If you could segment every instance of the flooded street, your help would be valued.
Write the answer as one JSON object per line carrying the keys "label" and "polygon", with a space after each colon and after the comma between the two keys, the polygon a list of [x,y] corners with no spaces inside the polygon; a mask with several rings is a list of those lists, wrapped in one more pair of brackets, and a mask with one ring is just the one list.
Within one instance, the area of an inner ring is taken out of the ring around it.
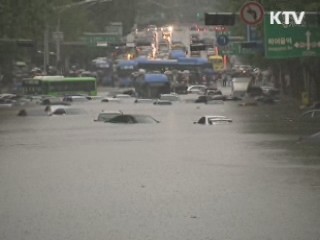
{"label": "flooded street", "polygon": [[[80,115],[52,116],[3,117],[0,126],[0,240],[86,240],[90,239],[101,240],[109,239],[156,240],[168,239],[183,240],[189,239],[208,240],[255,240],[259,239],[285,240],[320,239],[320,162],[319,147],[298,143],[298,137],[305,132],[285,119],[295,117],[297,113],[289,107],[278,104],[253,107],[238,107],[239,102],[228,102],[209,105],[177,102],[170,106],[163,106],[144,103],[136,104],[130,99],[120,103],[105,103],[95,100],[76,105],[84,111]],[[101,110],[121,110],[126,113],[148,114],[159,120],[160,124],[113,124],[93,121]],[[204,115],[224,115],[233,119],[233,123],[208,126],[192,124]]]}

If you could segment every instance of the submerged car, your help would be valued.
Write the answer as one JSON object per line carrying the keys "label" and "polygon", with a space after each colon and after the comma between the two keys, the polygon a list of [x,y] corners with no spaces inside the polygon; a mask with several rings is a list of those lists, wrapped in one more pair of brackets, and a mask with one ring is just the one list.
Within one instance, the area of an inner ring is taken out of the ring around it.
{"label": "submerged car", "polygon": [[82,110],[70,106],[62,105],[49,105],[51,106],[46,106],[45,111],[46,113],[47,111],[48,116],[65,115],[74,115],[81,114],[82,112]]}
{"label": "submerged car", "polygon": [[112,97],[106,97],[102,99],[101,102],[119,103],[121,102],[121,99]]}
{"label": "submerged car", "polygon": [[77,95],[71,95],[67,96],[64,96],[63,101],[66,102],[85,102],[92,99],[90,98],[92,97],[87,96]]}
{"label": "submerged car", "polygon": [[134,103],[154,103],[154,100],[152,99],[135,99]]}
{"label": "submerged car", "polygon": [[104,122],[110,123],[114,123],[129,124],[146,123],[159,123],[159,121],[148,115],[136,115],[122,114]]}
{"label": "submerged car", "polygon": [[215,103],[216,101],[220,101],[220,102],[225,100],[227,98],[223,95],[213,95],[215,96],[207,95],[203,95],[199,96],[194,102],[197,103],[206,103],[204,104]]}
{"label": "submerged car", "polygon": [[157,100],[152,104],[157,105],[172,105],[172,102],[168,100],[163,100],[159,99]]}
{"label": "submerged car", "polygon": [[100,113],[98,115],[97,119],[96,119],[93,121],[99,122],[103,122],[108,121],[113,118],[120,115],[123,115],[123,112],[119,110],[117,111],[103,111]]}
{"label": "submerged car", "polygon": [[178,95],[174,94],[161,94],[160,96],[160,100],[169,101],[180,101],[180,97]]}
{"label": "submerged car", "polygon": [[197,122],[194,122],[194,124],[211,125],[221,123],[231,123],[232,121],[233,120],[224,116],[207,115],[206,116],[202,116]]}
{"label": "submerged car", "polygon": [[206,91],[207,87],[204,85],[192,85],[187,88],[187,93],[204,93]]}
{"label": "submerged car", "polygon": [[314,110],[309,110],[301,114],[299,118],[300,121],[312,121],[319,122],[320,124],[320,109],[312,109]]}

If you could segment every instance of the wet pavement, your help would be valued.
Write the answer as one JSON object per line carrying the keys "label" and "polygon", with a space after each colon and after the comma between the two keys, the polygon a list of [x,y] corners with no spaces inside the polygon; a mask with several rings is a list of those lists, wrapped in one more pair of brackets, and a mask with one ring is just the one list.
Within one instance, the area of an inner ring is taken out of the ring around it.
{"label": "wet pavement", "polygon": [[[176,102],[172,105],[155,105],[148,103],[135,104],[133,98],[119,103],[102,103],[98,100],[73,105],[83,109],[79,115],[49,117],[44,114],[24,117],[17,117],[12,113],[1,114],[0,131],[0,240],[7,240],[42,240],[133,239],[174,239],[233,240],[246,239],[285,240],[320,239],[320,154],[319,145],[303,144],[298,141],[299,136],[309,134],[318,128],[307,125],[300,125],[291,120],[296,118],[300,112],[294,104],[287,103],[242,107],[236,102],[226,102],[222,104],[200,104]],[[148,114],[159,120],[160,124],[117,125],[93,121],[102,109],[107,110],[121,110],[126,113]],[[203,115],[224,115],[233,119],[233,123],[208,126],[192,124]],[[182,99],[192,98],[190,94]],[[43,110],[43,106],[33,108]]]}

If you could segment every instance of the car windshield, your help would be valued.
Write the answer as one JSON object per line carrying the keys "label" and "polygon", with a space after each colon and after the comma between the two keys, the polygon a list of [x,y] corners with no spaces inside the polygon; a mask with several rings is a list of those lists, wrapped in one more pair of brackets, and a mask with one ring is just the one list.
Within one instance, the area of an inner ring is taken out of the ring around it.
{"label": "car windshield", "polygon": [[97,120],[100,121],[107,121],[121,114],[119,113],[100,113],[98,116]]}
{"label": "car windshield", "polygon": [[139,115],[137,115],[134,117],[137,123],[158,123],[156,122],[158,121],[153,118],[149,116]]}

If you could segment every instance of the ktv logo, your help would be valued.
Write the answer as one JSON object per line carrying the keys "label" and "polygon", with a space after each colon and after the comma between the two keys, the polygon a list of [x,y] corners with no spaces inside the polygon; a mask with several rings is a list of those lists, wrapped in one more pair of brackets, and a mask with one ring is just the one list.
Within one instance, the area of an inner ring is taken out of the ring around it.
{"label": "ktv logo", "polygon": [[302,25],[304,20],[305,14],[305,12],[303,11],[298,13],[294,11],[270,11],[270,24],[278,24],[287,25],[291,24],[298,25]]}

